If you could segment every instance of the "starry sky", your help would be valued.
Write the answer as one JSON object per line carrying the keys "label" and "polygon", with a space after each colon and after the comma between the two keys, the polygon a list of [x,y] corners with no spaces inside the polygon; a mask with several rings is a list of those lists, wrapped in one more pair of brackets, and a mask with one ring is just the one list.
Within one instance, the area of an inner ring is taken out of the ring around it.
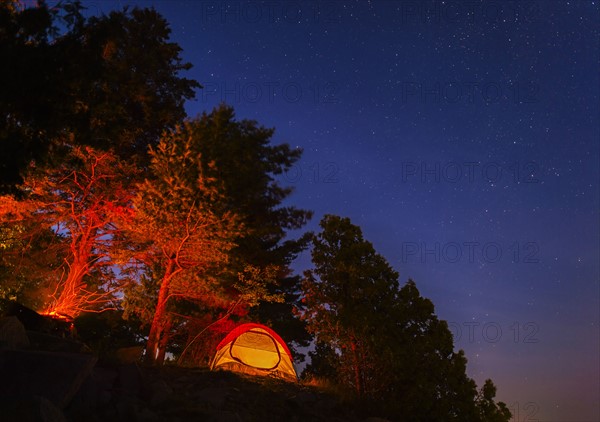
{"label": "starry sky", "polygon": [[[438,316],[448,321],[457,347],[466,350],[469,374],[481,386],[486,378],[492,378],[498,388],[497,398],[508,403],[516,421],[600,421],[599,328],[600,232],[599,33],[600,23],[598,2],[590,1],[321,1],[260,2],[256,1],[82,1],[92,15],[129,5],[153,6],[171,22],[172,38],[183,47],[183,57],[195,66],[187,75],[205,86],[186,107],[192,117],[222,102],[234,105],[238,118],[249,118],[276,129],[274,143],[287,142],[304,150],[303,158],[281,181],[296,187],[291,204],[316,211],[307,229],[317,230],[320,219],[326,212],[348,217],[400,273],[402,282],[414,278],[422,294],[434,302]],[[311,265],[308,252],[294,265],[298,272]]]}

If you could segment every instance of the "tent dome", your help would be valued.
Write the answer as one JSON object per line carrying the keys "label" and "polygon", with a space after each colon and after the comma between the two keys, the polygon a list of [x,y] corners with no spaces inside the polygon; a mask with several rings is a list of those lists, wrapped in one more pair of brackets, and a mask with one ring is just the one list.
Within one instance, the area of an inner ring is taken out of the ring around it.
{"label": "tent dome", "polygon": [[297,381],[297,374],[293,365],[293,359],[289,349],[283,340],[275,331],[263,325],[254,323],[247,323],[234,328],[217,346],[215,355],[211,363],[211,370],[221,369],[261,376],[272,376],[289,380]]}

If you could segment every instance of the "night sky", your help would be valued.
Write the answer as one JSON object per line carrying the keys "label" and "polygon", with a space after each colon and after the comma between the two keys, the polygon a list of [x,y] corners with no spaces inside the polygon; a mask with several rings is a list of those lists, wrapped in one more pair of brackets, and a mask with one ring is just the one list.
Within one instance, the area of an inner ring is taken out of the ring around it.
{"label": "night sky", "polygon": [[[491,377],[498,388],[498,398],[508,404],[516,421],[600,421],[599,328],[600,233],[599,212],[599,2],[589,1],[449,2],[411,1],[348,2],[134,1],[83,1],[92,15],[130,4],[155,7],[172,24],[172,39],[182,45],[184,58],[195,66],[186,75],[205,85],[186,109],[193,116],[224,102],[234,105],[238,118],[249,118],[276,129],[275,143],[286,142],[305,150],[300,163],[281,180],[297,187],[289,203],[316,211],[307,229],[317,230],[320,218],[327,213],[346,216],[362,228],[365,236],[401,275],[401,283],[412,277],[423,295],[433,300],[439,317],[449,322],[457,347],[466,350],[469,374],[480,386]],[[311,264],[308,251],[294,265],[299,272]]]}

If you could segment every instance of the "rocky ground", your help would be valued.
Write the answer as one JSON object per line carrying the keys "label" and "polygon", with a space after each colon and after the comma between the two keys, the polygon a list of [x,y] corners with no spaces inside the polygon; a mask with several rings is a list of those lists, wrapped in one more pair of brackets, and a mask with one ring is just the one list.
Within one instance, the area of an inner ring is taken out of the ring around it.
{"label": "rocky ground", "polygon": [[83,384],[78,394],[64,412],[68,420],[95,421],[227,421],[376,421],[376,418],[359,417],[348,404],[343,404],[334,396],[316,388],[277,380],[245,376],[223,371],[213,372],[203,369],[164,367],[160,369],[128,365],[115,368],[95,368],[90,379]]}
{"label": "rocky ground", "polygon": [[152,367],[142,366],[136,360],[140,349],[123,350],[116,360],[102,361],[82,343],[61,334],[65,332],[33,316],[34,324],[18,314],[0,318],[0,420],[4,422],[20,421],[53,422],[108,421],[112,422],[207,421],[239,422],[256,421],[385,421],[372,416],[355,403],[345,402],[335,395],[322,388],[268,378],[254,377],[223,371],[212,372],[204,368],[186,368],[174,366]]}

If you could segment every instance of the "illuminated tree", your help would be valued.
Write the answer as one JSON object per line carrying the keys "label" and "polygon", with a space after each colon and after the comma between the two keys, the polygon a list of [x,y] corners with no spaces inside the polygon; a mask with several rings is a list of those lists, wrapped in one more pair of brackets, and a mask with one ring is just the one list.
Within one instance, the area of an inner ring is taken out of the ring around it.
{"label": "illuminated tree", "polygon": [[[126,251],[129,255],[130,270],[140,266],[150,277],[148,286],[158,288],[155,302],[150,295],[153,308],[147,347],[147,358],[152,361],[159,359],[159,350],[164,351],[164,339],[168,338],[171,321],[167,314],[167,304],[175,298],[195,299],[218,306],[219,301],[225,302],[225,293],[219,283],[219,270],[228,259],[227,252],[234,246],[233,239],[243,228],[235,214],[217,209],[214,205],[219,195],[218,183],[205,176],[199,162],[200,158],[193,150],[193,138],[182,136],[177,132],[165,135],[157,147],[151,151],[152,160],[151,169],[153,177],[141,184],[134,200],[135,217],[126,225],[130,250]],[[135,306],[135,297],[126,306]],[[132,312],[140,312],[134,308]]]}
{"label": "illuminated tree", "polygon": [[131,164],[121,161],[111,152],[100,152],[88,147],[75,147],[61,166],[53,169],[46,168],[32,171],[25,181],[23,189],[27,194],[27,198],[12,202],[19,209],[21,221],[30,229],[21,233],[21,244],[26,239],[36,243],[50,231],[61,240],[53,247],[63,258],[62,265],[54,271],[54,288],[44,310],[45,313],[63,314],[75,317],[84,311],[96,311],[114,306],[113,293],[116,281],[113,273],[110,252],[117,228],[113,222],[122,215],[130,214],[130,202],[132,197],[131,182],[138,172]]}
{"label": "illuminated tree", "polygon": [[[63,239],[50,228],[40,229],[36,222],[25,219],[22,213],[21,203],[16,202],[12,197],[0,197],[0,298],[18,302],[33,309],[42,309],[46,307],[50,293],[54,291],[59,275],[56,270],[65,261]],[[15,204],[20,211],[15,210]]]}
{"label": "illuminated tree", "polygon": [[55,237],[53,232],[49,231],[46,236],[40,235],[36,242],[28,242],[24,233],[27,228],[19,224],[14,226],[4,223],[1,231],[0,237],[17,235],[19,239],[9,245],[1,241],[4,245],[0,247],[0,298],[16,301],[33,309],[42,309],[46,307],[49,295],[58,282],[55,270],[61,263],[60,255],[56,255],[50,252],[57,249],[55,242],[61,241]]}
{"label": "illuminated tree", "polygon": [[[193,97],[197,82],[179,76],[179,72],[192,67],[180,59],[181,47],[169,41],[170,30],[166,21],[154,10],[134,8],[101,16],[85,18],[79,1],[66,1],[50,7],[42,0],[33,8],[16,1],[0,1],[0,56],[11,66],[0,67],[0,191],[20,193],[18,207],[27,218],[17,222],[6,212],[2,221],[3,235],[19,234],[19,240],[7,243],[0,265],[9,283],[5,294],[24,298],[22,291],[47,285],[52,286],[53,311],[76,314],[82,310],[103,308],[110,299],[110,285],[114,280],[108,254],[115,228],[110,205],[122,206],[120,194],[129,195],[128,188],[140,170],[147,169],[147,145],[155,145],[163,130],[172,127],[185,116],[184,101]],[[36,256],[36,265],[29,265],[36,251],[41,251],[45,243],[52,242],[45,259]],[[56,269],[52,258],[58,258],[63,264],[58,276],[43,271]],[[132,166],[126,167],[121,159],[127,160]]]}
{"label": "illuminated tree", "polygon": [[[283,205],[292,193],[292,188],[280,184],[280,176],[290,169],[301,157],[302,149],[293,149],[286,143],[274,145],[272,141],[274,129],[266,128],[251,120],[237,120],[232,106],[220,105],[210,112],[186,122],[181,129],[182,136],[194,137],[196,152],[199,156],[204,174],[219,181],[222,194],[219,199],[219,207],[235,213],[244,225],[244,230],[238,233],[235,240],[236,246],[229,251],[228,269],[223,276],[231,284],[236,282],[239,273],[244,271],[247,266],[264,269],[277,266],[278,270],[274,276],[277,282],[269,284],[269,293],[285,296],[285,301],[262,301],[256,306],[249,309],[248,319],[268,324],[290,341],[294,340],[300,345],[307,346],[310,337],[304,328],[304,323],[294,316],[293,308],[299,306],[299,277],[293,276],[290,267],[291,262],[306,246],[307,236],[292,240],[287,235],[288,231],[301,229],[310,218],[313,212],[299,209],[289,204]],[[214,326],[215,330],[229,328]],[[221,314],[214,315],[220,318]]]}
{"label": "illuminated tree", "polygon": [[[169,304],[170,325],[173,341],[169,341],[173,352],[179,353],[186,347],[186,357],[204,360],[199,349],[210,338],[217,338],[221,331],[230,328],[229,318],[242,319],[252,312],[252,320],[265,320],[287,335],[290,331],[281,329],[281,325],[295,326],[291,303],[272,299],[290,298],[296,280],[290,276],[289,263],[302,248],[302,241],[285,241],[286,230],[300,228],[310,216],[309,212],[280,204],[292,191],[279,185],[275,177],[291,166],[300,157],[300,150],[292,150],[286,145],[269,145],[273,130],[261,127],[252,121],[236,121],[231,107],[219,106],[209,114],[187,121],[165,140],[173,149],[168,157],[164,144],[156,151],[154,165],[161,161],[173,172],[183,166],[179,171],[188,175],[191,181],[201,177],[204,185],[193,196],[195,204],[208,203],[211,211],[221,215],[225,213],[235,214],[237,223],[230,239],[231,247],[226,250],[226,259],[215,261],[212,272],[220,287],[218,297],[208,303],[191,295],[173,297]],[[148,303],[158,300],[158,288],[164,265],[145,265],[147,275],[128,288],[126,308],[134,312],[149,323]],[[170,192],[165,200],[179,201],[179,196],[171,186],[163,190]],[[174,178],[167,171],[153,167],[157,178]],[[202,202],[208,190],[215,192],[208,201]],[[308,336],[305,332],[291,337],[303,340]],[[260,280],[249,292],[247,286]],[[194,342],[195,348],[189,348],[189,342]],[[268,312],[264,311],[268,305],[273,308]],[[174,221],[184,218],[172,216]],[[203,337],[198,341],[200,331]]]}

